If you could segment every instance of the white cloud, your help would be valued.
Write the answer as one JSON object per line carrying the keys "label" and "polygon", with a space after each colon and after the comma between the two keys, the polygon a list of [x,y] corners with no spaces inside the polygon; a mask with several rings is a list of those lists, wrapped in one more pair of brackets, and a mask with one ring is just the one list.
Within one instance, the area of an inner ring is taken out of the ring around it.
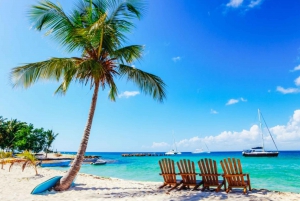
{"label": "white cloud", "polygon": [[210,113],[213,114],[217,114],[219,113],[215,110],[211,109]]}
{"label": "white cloud", "polygon": [[226,104],[226,105],[230,105],[238,103],[239,101],[246,102],[247,102],[247,99],[245,99],[242,97],[238,99],[230,99]]}
{"label": "white cloud", "polygon": [[122,93],[119,95],[119,98],[125,97],[126,98],[132,97],[137,95],[141,93],[138,91],[126,91]]}
{"label": "white cloud", "polygon": [[169,147],[170,145],[168,143],[164,142],[153,142],[151,148],[160,148]]}
{"label": "white cloud", "polygon": [[279,87],[278,85],[276,90],[279,92],[283,93],[284,94],[299,93],[300,91],[298,88],[284,88],[280,86]]}
{"label": "white cloud", "polygon": [[277,137],[275,138],[279,140],[277,141],[288,142],[297,142],[297,140],[300,140],[300,110],[295,110],[293,116],[292,116],[287,124],[288,125],[278,125],[274,127],[270,128],[271,132],[272,133]]}
{"label": "white cloud", "polygon": [[227,7],[231,7],[236,8],[242,5],[243,1],[244,0],[230,0],[230,2],[226,4]]}
{"label": "white cloud", "polygon": [[293,68],[295,69],[291,70],[291,72],[292,72],[300,70],[300,65],[297,66]]}
{"label": "white cloud", "polygon": [[251,0],[250,4],[247,6],[250,8],[255,8],[253,7],[257,6],[261,4],[263,0]]}
{"label": "white cloud", "polygon": [[294,79],[296,80],[294,81],[296,86],[300,86],[300,77],[296,78],[298,79]]}
{"label": "white cloud", "polygon": [[175,62],[182,60],[181,59],[181,57],[179,56],[175,57],[174,57],[171,59]]}
{"label": "white cloud", "polygon": [[[204,141],[210,150],[219,150],[223,151],[238,150],[248,149],[255,146],[260,146],[262,142],[261,139],[261,132],[259,126],[255,124],[250,127],[249,130],[245,129],[238,131],[224,131],[219,134],[215,136],[211,135],[201,138],[197,136],[189,139],[183,139],[177,143],[178,150],[183,151],[192,151],[197,148],[201,148],[206,149],[203,143]],[[284,150],[299,149],[300,137],[300,109],[294,111],[293,115],[290,119],[286,125],[277,125],[269,128],[279,150]],[[271,138],[268,133],[267,129],[263,125],[264,141],[266,150],[276,150]]]}
{"label": "white cloud", "polygon": [[226,104],[226,105],[230,105],[238,103],[240,101],[237,99],[230,99]]}
{"label": "white cloud", "polygon": [[[230,151],[248,149],[256,146],[260,146],[262,142],[261,137],[261,132],[259,127],[256,123],[248,129],[244,129],[240,131],[223,131],[216,135],[208,135],[201,137],[197,136],[183,139],[176,143],[177,147],[179,151],[193,151],[199,148],[206,150],[205,143],[211,151]],[[279,150],[288,150],[295,149],[299,150],[300,136],[300,109],[295,110],[292,116],[285,125],[277,125],[269,127],[269,128]],[[268,132],[263,125],[264,141],[266,150],[274,150],[276,149]],[[175,146],[164,142],[153,142],[151,148],[155,148],[155,151],[159,150],[165,151],[169,148]]]}

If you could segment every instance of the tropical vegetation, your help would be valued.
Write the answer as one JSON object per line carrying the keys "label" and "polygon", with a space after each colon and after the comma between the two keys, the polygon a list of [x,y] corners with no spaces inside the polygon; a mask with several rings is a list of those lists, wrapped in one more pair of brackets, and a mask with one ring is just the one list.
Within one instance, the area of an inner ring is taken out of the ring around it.
{"label": "tropical vegetation", "polygon": [[35,153],[42,151],[48,152],[53,142],[57,136],[52,130],[44,130],[44,128],[34,128],[33,124],[29,124],[25,122],[22,122],[16,119],[8,120],[0,116],[0,149],[4,150],[7,152],[11,151],[12,152],[22,152],[26,150],[30,150]]}
{"label": "tropical vegetation", "polygon": [[13,155],[13,153],[12,152],[8,152],[0,151],[0,160],[1,168],[2,170],[5,163],[6,165],[7,161],[6,160],[7,158],[11,158]]}
{"label": "tropical vegetation", "polygon": [[55,93],[66,94],[71,82],[77,82],[88,86],[93,90],[93,94],[86,126],[83,135],[76,157],[71,167],[67,173],[57,184],[55,190],[64,190],[68,189],[75,178],[80,169],[88,143],[98,96],[99,89],[109,88],[108,96],[111,101],[115,101],[118,95],[118,91],[115,78],[124,78],[136,84],[143,93],[149,94],[156,100],[162,102],[165,97],[165,85],[161,78],[157,76],[134,67],[133,62],[141,59],[143,54],[143,45],[128,45],[128,39],[125,34],[131,32],[134,27],[135,20],[139,20],[142,16],[145,10],[145,3],[141,0],[79,0],[75,8],[68,14],[60,5],[47,0],[43,0],[30,8],[29,15],[33,28],[39,31],[45,31],[46,35],[50,35],[55,40],[69,52],[80,53],[80,57],[75,56],[67,58],[53,58],[43,61],[32,63],[14,68],[11,72],[14,86],[22,86],[27,88],[39,80],[47,80],[52,79],[61,82]]}
{"label": "tropical vegetation", "polygon": [[22,165],[22,170],[23,172],[26,167],[30,167],[34,169],[36,174],[37,175],[38,175],[37,166],[38,161],[32,152],[26,150],[25,152],[24,150],[24,152],[17,155],[19,158],[24,159],[24,161]]}

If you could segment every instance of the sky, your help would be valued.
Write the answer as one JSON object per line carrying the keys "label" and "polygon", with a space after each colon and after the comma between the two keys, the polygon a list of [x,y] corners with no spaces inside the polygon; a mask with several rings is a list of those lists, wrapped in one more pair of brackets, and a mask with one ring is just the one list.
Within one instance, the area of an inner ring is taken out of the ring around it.
{"label": "sky", "polygon": [[[136,23],[136,29],[128,35],[131,44],[145,45],[143,60],[132,64],[137,68],[161,77],[166,84],[167,99],[161,104],[141,92],[138,87],[126,80],[117,79],[119,95],[115,103],[108,100],[108,89],[100,91],[95,115],[87,151],[110,152],[163,152],[174,148],[174,139],[179,151],[193,151],[198,148],[205,148],[204,143],[213,151],[238,151],[262,144],[257,112],[260,108],[279,150],[300,150],[300,11],[300,4],[296,1],[266,0],[223,0],[209,1],[187,0],[152,0],[147,2],[147,10],[143,18]],[[19,1],[15,0],[0,0],[0,116],[31,123],[38,128],[50,129],[59,134],[52,147],[60,151],[77,151],[81,140],[86,123],[93,90],[74,82],[65,96],[53,95],[59,83],[51,81],[41,81],[26,89],[12,87],[10,75],[12,68],[33,62],[43,61],[53,57],[65,57],[80,56],[80,52],[69,53],[52,38],[32,29],[27,14],[29,8],[38,2],[34,0]],[[266,149],[275,149],[265,127],[263,127]],[[58,0],[67,12],[72,10],[75,1]]]}

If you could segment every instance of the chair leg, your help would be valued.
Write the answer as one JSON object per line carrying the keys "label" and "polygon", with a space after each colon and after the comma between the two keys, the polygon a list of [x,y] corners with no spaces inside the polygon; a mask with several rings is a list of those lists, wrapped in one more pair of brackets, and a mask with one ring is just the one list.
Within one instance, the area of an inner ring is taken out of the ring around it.
{"label": "chair leg", "polygon": [[197,189],[201,184],[201,183],[197,185],[191,190],[193,191]]}
{"label": "chair leg", "polygon": [[159,189],[160,189],[167,185],[165,182],[164,184],[159,187]]}
{"label": "chair leg", "polygon": [[168,190],[168,192],[169,192],[178,187],[181,183],[176,184],[175,186]]}
{"label": "chair leg", "polygon": [[183,185],[178,189],[181,190],[187,186]]}

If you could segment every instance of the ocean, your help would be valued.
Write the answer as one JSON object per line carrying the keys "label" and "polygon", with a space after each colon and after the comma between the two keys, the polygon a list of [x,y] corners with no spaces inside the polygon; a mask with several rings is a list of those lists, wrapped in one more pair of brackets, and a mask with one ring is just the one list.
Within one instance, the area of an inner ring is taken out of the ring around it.
{"label": "ocean", "polygon": [[[218,168],[218,172],[222,173],[220,161],[225,158],[240,158],[244,174],[249,172],[252,188],[274,190],[279,191],[300,193],[300,151],[280,151],[279,157],[243,157],[240,152],[216,152],[197,154],[192,154],[189,152],[184,152],[180,155],[170,156],[155,156],[133,157],[122,157],[121,154],[126,152],[118,153],[120,152],[87,152],[86,155],[96,155],[100,156],[107,161],[106,165],[95,166],[87,164],[82,165],[80,172],[105,177],[109,177],[139,181],[148,181],[163,182],[163,178],[159,175],[160,169],[158,161],[163,158],[172,158],[175,162],[184,159],[189,159],[195,162],[196,172],[200,172],[197,162],[203,158],[210,158],[217,161]],[[65,170],[69,167],[53,167],[50,169]],[[76,152],[60,152],[66,154],[76,154]],[[156,152],[156,154],[163,154],[160,152]]]}

